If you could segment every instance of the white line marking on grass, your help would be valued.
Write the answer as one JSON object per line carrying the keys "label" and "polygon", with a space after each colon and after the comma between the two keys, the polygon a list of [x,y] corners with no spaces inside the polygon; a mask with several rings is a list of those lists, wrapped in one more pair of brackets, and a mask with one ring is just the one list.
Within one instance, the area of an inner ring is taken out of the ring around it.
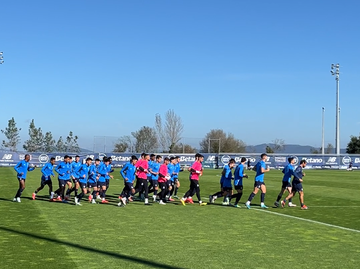
{"label": "white line marking on grass", "polygon": [[311,208],[360,208],[360,206],[356,206],[357,205],[353,206],[311,206]]}
{"label": "white line marking on grass", "polygon": [[334,228],[336,228],[348,231],[360,233],[360,230],[353,229],[340,226],[335,225],[322,222],[309,219],[307,219],[290,215],[288,215],[271,211],[266,210],[262,209],[258,209],[254,208],[253,210],[254,210],[267,213],[281,216],[295,219],[305,221],[322,225]]}

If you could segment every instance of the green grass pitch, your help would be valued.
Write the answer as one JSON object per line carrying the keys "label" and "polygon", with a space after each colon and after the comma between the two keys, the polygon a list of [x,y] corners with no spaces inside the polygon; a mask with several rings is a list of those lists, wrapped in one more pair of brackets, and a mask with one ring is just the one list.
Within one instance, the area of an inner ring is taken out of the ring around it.
{"label": "green grass pitch", "polygon": [[[145,206],[140,202],[134,202],[124,208],[117,207],[119,193],[123,187],[118,168],[114,173],[114,178],[107,193],[111,204],[88,204],[84,199],[82,207],[56,202],[48,202],[47,197],[47,186],[39,194],[39,200],[31,201],[31,194],[40,182],[40,169],[28,173],[27,184],[20,203],[13,203],[12,199],[18,187],[15,171],[11,168],[0,168],[0,247],[1,253],[0,268],[257,268],[359,268],[360,258],[360,174],[356,172],[307,170],[304,182],[305,202],[309,210],[300,210],[298,196],[293,201],[299,206],[295,208],[270,208],[266,210],[259,209],[260,193],[254,198],[251,210],[245,209],[244,204],[252,190],[254,173],[249,171],[249,179],[245,179],[241,208],[227,207],[221,205],[222,200],[218,199],[215,204],[202,207],[196,204],[184,206],[177,202],[163,206],[156,204]],[[202,196],[204,201],[208,201],[207,196],[219,190],[219,176],[222,170],[205,170],[200,182]],[[265,201],[268,206],[272,206],[281,186],[281,171],[273,170],[265,175],[265,182],[268,190]],[[180,195],[188,189],[188,172],[182,172],[180,178],[181,182]],[[57,185],[57,179],[52,181]]]}

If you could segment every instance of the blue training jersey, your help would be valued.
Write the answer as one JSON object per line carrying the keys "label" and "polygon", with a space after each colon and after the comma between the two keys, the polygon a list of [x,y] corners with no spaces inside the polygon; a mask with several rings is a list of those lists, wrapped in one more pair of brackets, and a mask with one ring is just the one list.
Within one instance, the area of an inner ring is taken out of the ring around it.
{"label": "blue training jersey", "polygon": [[86,165],[88,164],[85,164],[81,165],[78,171],[79,178],[79,182],[81,183],[85,183],[86,184],[88,180],[89,170],[90,172],[90,166]]}
{"label": "blue training jersey", "polygon": [[282,181],[285,182],[289,182],[289,183],[291,182],[291,178],[294,174],[294,168],[292,164],[291,166],[290,162],[282,171],[282,172],[284,175]]}
{"label": "blue training jersey", "polygon": [[97,171],[97,166],[94,164],[92,164],[89,169],[89,172],[88,181],[92,183],[96,183],[97,182],[97,178],[96,178],[98,174]]}
{"label": "blue training jersey", "polygon": [[180,163],[179,162],[175,164],[175,171],[174,171],[176,174],[174,176],[175,179],[177,179],[179,175],[179,173],[181,169]]}
{"label": "blue training jersey", "polygon": [[43,166],[41,170],[42,176],[43,179],[48,180],[50,179],[50,176],[54,176],[53,167],[54,167],[50,162],[48,163],[47,163]]}
{"label": "blue training jersey", "polygon": [[124,179],[126,183],[132,183],[134,182],[136,177],[135,176],[136,168],[133,164],[129,163],[126,163],[124,167],[121,169],[120,173],[121,175]]}
{"label": "blue training jersey", "polygon": [[26,179],[27,173],[28,171],[32,171],[36,168],[34,167],[29,167],[29,163],[27,161],[23,160],[22,159],[14,168],[14,169],[17,173],[17,178],[24,179]]}
{"label": "blue training jersey", "polygon": [[79,173],[78,172],[80,168],[82,165],[82,163],[80,162],[72,162],[71,165],[72,172],[71,175],[76,179],[80,178],[79,177]]}
{"label": "blue training jersey", "polygon": [[[152,172],[157,173],[159,172],[160,168],[160,166],[161,164],[157,162],[153,162],[151,169]],[[158,174],[152,174],[151,176],[152,180],[158,180],[159,176]]]}
{"label": "blue training jersey", "polygon": [[294,173],[293,182],[295,184],[301,183],[300,180],[301,179],[303,178],[303,171],[301,166],[300,165],[295,169]]}
{"label": "blue training jersey", "polygon": [[55,170],[58,174],[58,179],[63,180],[70,180],[71,171],[71,167],[70,163],[62,162],[60,162],[60,164],[56,166]]}
{"label": "blue training jersey", "polygon": [[168,167],[168,174],[170,175],[171,179],[171,181],[174,181],[174,176],[173,172],[175,171],[175,165],[171,163],[169,163],[167,167]]}
{"label": "blue training jersey", "polygon": [[98,168],[99,179],[97,180],[100,182],[106,182],[106,177],[108,173],[108,169],[104,162],[100,163],[99,167]]}
{"label": "blue training jersey", "polygon": [[110,164],[108,165],[106,165],[107,172],[108,172],[106,176],[105,177],[105,178],[107,181],[110,180],[110,173],[113,172],[112,165]]}
{"label": "blue training jersey", "polygon": [[224,187],[231,188],[232,186],[232,181],[231,183],[232,177],[232,171],[229,165],[225,165],[223,169],[222,174],[221,180],[223,188]]}
{"label": "blue training jersey", "polygon": [[244,169],[244,165],[243,164],[239,164],[236,168],[234,172],[234,185],[237,186],[242,186],[243,184]]}
{"label": "blue training jersey", "polygon": [[260,160],[262,161],[259,161],[256,165],[256,172],[255,181],[264,182],[264,173],[261,172],[261,168],[266,169],[266,165],[264,161]]}
{"label": "blue training jersey", "polygon": [[152,174],[150,172],[150,168],[152,168],[152,167],[155,162],[151,160],[149,160],[148,163],[148,170],[147,177],[151,177]]}

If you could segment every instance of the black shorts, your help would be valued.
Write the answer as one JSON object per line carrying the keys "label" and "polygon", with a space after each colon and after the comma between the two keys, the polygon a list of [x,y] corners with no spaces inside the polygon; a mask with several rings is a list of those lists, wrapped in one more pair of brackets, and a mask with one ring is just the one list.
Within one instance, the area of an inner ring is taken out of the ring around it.
{"label": "black shorts", "polygon": [[21,180],[25,180],[23,181],[27,180],[23,178],[18,178],[20,177],[16,178],[20,181]]}
{"label": "black shorts", "polygon": [[302,192],[303,190],[303,188],[302,183],[294,183],[296,184],[292,184],[292,192]]}
{"label": "black shorts", "polygon": [[134,189],[133,183],[127,182],[125,184],[125,189],[130,190]]}
{"label": "black shorts", "polygon": [[232,191],[232,187],[223,187],[223,191],[225,192],[229,192]]}
{"label": "black shorts", "polygon": [[283,181],[282,184],[282,189],[286,189],[290,187],[291,187],[291,183],[287,181]]}
{"label": "black shorts", "polygon": [[168,187],[173,186],[174,186],[174,181],[170,180],[168,180],[167,183]]}
{"label": "black shorts", "polygon": [[154,187],[158,187],[159,185],[158,180],[151,180],[152,184]]}
{"label": "black shorts", "polygon": [[178,178],[174,178],[174,183],[180,182],[179,181],[179,179]]}
{"label": "black shorts", "polygon": [[265,185],[265,183],[260,181],[255,181],[254,186],[255,187],[259,189],[261,189],[261,186],[264,185]]}
{"label": "black shorts", "polygon": [[87,187],[87,183],[85,183],[79,182],[81,190],[82,189],[86,189]]}
{"label": "black shorts", "polygon": [[42,179],[41,181],[41,185],[43,186],[52,184],[52,180],[51,179],[45,180]]}
{"label": "black shorts", "polygon": [[243,185],[236,185],[234,186],[235,190],[243,190]]}
{"label": "black shorts", "polygon": [[97,187],[100,188],[104,186],[106,186],[106,182],[97,182]]}
{"label": "black shorts", "polygon": [[95,182],[88,182],[87,185],[88,188],[93,188],[97,187],[97,183]]}
{"label": "black shorts", "polygon": [[63,187],[67,184],[68,180],[58,179],[59,185],[59,187]]}
{"label": "black shorts", "polygon": [[72,179],[72,180],[74,184],[79,182],[79,178],[74,178],[76,179]]}

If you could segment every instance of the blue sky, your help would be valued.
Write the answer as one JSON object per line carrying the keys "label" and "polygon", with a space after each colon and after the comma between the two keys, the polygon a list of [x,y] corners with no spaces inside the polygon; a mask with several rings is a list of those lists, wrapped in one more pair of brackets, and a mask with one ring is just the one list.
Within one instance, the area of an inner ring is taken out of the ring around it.
{"label": "blue sky", "polygon": [[335,144],[335,79],[330,74],[330,63],[340,63],[341,146],[345,147],[351,135],[358,135],[360,127],[360,107],[358,103],[360,64],[360,22],[358,18],[360,1],[290,1],[286,0],[264,1],[161,0],[101,1],[81,0],[44,1],[6,0],[1,2],[0,19],[0,51],[4,52],[5,63],[0,66],[0,128],[4,130],[9,119],[13,116],[21,130],[22,141],[27,140],[27,131],[30,120],[35,119],[36,126],[53,133],[54,137],[66,136],[70,130],[80,137],[79,144],[83,147],[92,148],[94,136],[107,136],[118,137],[129,134],[143,126],[153,126],[156,112],[163,115],[171,108],[182,118],[184,125],[183,140],[192,143],[204,137],[210,129],[221,128],[250,145],[270,142],[277,138],[284,139],[286,143],[321,146],[321,108],[325,106],[325,142]]}

